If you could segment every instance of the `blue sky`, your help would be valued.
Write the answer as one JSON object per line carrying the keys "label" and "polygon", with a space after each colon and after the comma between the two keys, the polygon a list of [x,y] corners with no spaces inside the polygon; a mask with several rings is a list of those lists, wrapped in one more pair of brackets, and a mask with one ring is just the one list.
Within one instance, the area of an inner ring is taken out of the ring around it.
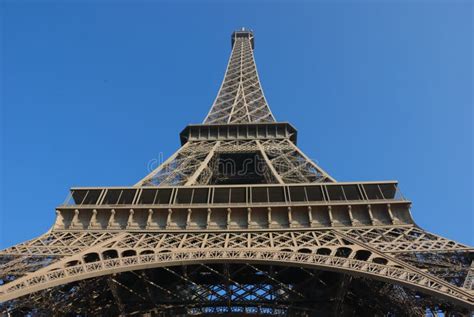
{"label": "blue sky", "polygon": [[277,119],[291,122],[299,131],[298,146],[339,181],[398,180],[403,194],[413,201],[412,213],[417,223],[426,230],[473,245],[473,5],[471,1],[401,1],[229,2],[224,5],[219,2],[95,1],[5,1],[1,1],[1,144],[0,249],[40,235],[54,222],[54,208],[65,199],[70,186],[132,185],[147,173],[147,164],[162,153],[167,157],[179,147],[178,133],[189,123],[200,123],[207,113],[221,82],[230,50],[230,33],[244,25],[255,30],[257,66],[267,99]]}

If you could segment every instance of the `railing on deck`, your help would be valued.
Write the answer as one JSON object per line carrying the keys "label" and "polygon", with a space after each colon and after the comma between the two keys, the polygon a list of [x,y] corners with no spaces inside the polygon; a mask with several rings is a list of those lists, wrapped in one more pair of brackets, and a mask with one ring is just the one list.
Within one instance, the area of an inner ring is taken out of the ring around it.
{"label": "railing on deck", "polygon": [[116,187],[72,188],[68,197],[61,207],[92,206],[101,205],[105,206],[114,205],[190,205],[253,204],[302,204],[312,202],[341,202],[394,201],[407,201],[399,191],[397,182],[393,181],[383,182],[332,183],[318,184],[262,185],[199,186],[161,187]]}

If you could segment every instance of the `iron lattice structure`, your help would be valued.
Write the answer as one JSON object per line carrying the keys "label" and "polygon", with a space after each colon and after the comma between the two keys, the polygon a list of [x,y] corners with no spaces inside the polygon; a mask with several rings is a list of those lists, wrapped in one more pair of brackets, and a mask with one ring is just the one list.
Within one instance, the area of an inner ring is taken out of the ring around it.
{"label": "iron lattice structure", "polygon": [[203,124],[190,125],[181,132],[182,147],[155,170],[132,187],[72,188],[68,199],[56,209],[57,216],[53,227],[45,235],[0,251],[0,298],[2,311],[12,316],[33,315],[100,316],[104,315],[177,316],[195,315],[344,316],[410,316],[436,314],[441,311],[447,316],[469,315],[473,308],[474,271],[472,263],[473,248],[425,231],[416,225],[410,214],[410,202],[401,195],[396,181],[338,182],[305,155],[296,145],[296,130],[288,123],[275,121],[262,91],[253,56],[254,42],[253,32],[242,30],[232,34],[232,52],[221,88]]}

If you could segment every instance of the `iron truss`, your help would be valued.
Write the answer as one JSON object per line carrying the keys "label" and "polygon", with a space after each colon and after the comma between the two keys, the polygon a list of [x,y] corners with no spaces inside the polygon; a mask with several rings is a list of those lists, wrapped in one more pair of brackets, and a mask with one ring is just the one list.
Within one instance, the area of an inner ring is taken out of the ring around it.
{"label": "iron truss", "polygon": [[[60,287],[46,290],[25,296],[15,301],[16,306],[24,308],[12,311],[12,315],[33,311],[39,315],[50,315],[52,310],[59,315],[68,315],[73,309],[77,314],[88,315],[108,315],[197,316],[217,315],[240,316],[244,314],[252,316],[302,316],[385,315],[389,312],[402,316],[415,316],[425,314],[424,308],[433,300],[430,296],[420,296],[416,291],[400,286],[339,273],[298,267],[254,264],[246,263],[231,263],[211,264],[201,263],[193,265],[185,265],[124,272],[96,278],[93,283],[86,281],[73,282]],[[456,310],[450,303],[438,300],[438,306],[448,312]]]}
{"label": "iron truss", "polygon": [[[135,186],[149,186],[206,185],[215,183],[215,177],[219,177],[219,167],[226,167],[226,162],[232,164],[230,160],[222,159],[222,155],[229,155],[241,153],[253,153],[247,161],[258,160],[257,172],[263,175],[263,183],[278,183],[282,184],[322,182],[333,182],[333,178],[311,160],[288,138],[283,139],[257,140],[200,141],[188,142],[165,162],[139,182]],[[234,169],[235,173],[241,172],[244,176],[246,170],[230,165],[229,169]]]}
{"label": "iron truss", "polygon": [[275,120],[265,99],[260,83],[255,63],[253,52],[253,34],[246,32],[236,32],[233,36],[233,40],[232,51],[225,75],[222,85],[207,117],[205,118],[204,123],[209,124],[243,123],[254,122],[273,122]]}
{"label": "iron truss", "polygon": [[[3,251],[2,279],[5,284],[1,289],[0,299],[5,300],[20,298],[48,290],[54,294],[58,288],[92,278],[101,280],[105,276],[127,272],[187,265],[222,263],[239,263],[247,265],[260,265],[287,266],[316,271],[333,271],[343,275],[360,276],[367,280],[373,279],[431,296],[423,297],[423,303],[432,305],[433,310],[440,306],[460,309],[470,307],[473,301],[472,286],[464,284],[470,274],[470,261],[469,254],[472,250],[465,246],[423,231],[415,227],[399,226],[401,227],[360,228],[329,230],[316,230],[249,232],[188,232],[146,233],[126,232],[108,233],[86,232],[51,232],[42,237]],[[7,302],[6,309],[11,309],[13,302]],[[267,284],[252,287],[271,287]],[[87,246],[79,241],[89,241]]]}
{"label": "iron truss", "polygon": [[52,229],[40,237],[0,251],[0,312],[14,316],[210,316],[215,315],[238,316],[245,314],[251,316],[418,316],[431,315],[460,316],[470,314],[474,308],[474,283],[473,248],[425,231],[417,226],[411,217],[410,202],[400,196],[396,181],[339,183],[305,155],[296,145],[296,131],[290,124],[275,122],[262,91],[253,57],[254,41],[252,32],[241,30],[232,35],[232,51],[225,77],[216,99],[203,125],[189,125],[181,134],[182,148],[133,187],[73,188],[68,201],[56,209],[57,217]]}

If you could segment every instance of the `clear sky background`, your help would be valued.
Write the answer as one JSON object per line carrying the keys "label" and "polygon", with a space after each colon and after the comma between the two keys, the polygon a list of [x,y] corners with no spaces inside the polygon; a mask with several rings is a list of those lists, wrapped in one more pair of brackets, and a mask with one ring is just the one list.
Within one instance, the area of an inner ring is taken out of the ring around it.
{"label": "clear sky background", "polygon": [[233,30],[245,26],[255,30],[257,66],[267,99],[277,119],[291,122],[299,131],[298,146],[339,181],[399,180],[402,193],[413,202],[412,213],[417,223],[429,231],[473,245],[473,1],[395,1],[237,2],[221,2],[91,1],[5,1],[1,3],[1,132],[0,249],[44,233],[54,221],[55,207],[64,201],[70,186],[132,185],[146,174],[148,162],[163,154],[167,157],[179,147],[178,133],[189,123],[200,123],[205,117],[221,83],[230,51],[230,35]]}

